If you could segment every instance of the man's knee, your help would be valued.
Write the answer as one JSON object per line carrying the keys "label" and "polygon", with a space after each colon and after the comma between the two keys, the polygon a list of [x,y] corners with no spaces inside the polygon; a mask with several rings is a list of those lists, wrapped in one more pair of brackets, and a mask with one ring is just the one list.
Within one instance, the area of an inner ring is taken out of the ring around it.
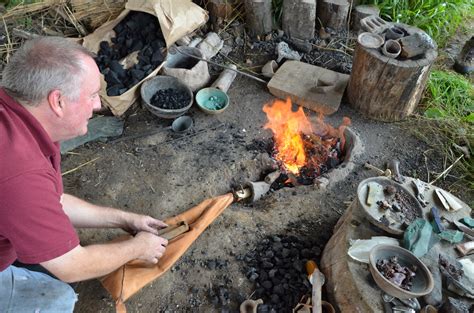
{"label": "man's knee", "polygon": [[54,280],[51,284],[51,288],[47,290],[48,298],[54,299],[52,305],[57,308],[61,308],[60,312],[72,312],[77,301],[77,295],[72,287],[68,284],[58,280]]}

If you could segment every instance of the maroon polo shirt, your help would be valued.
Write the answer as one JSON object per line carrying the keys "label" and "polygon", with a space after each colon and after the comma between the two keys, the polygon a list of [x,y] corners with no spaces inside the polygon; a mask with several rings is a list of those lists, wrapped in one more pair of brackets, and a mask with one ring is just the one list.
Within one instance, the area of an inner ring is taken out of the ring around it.
{"label": "maroon polo shirt", "polygon": [[0,271],[4,270],[17,259],[21,262],[27,264],[36,264],[56,258],[75,248],[79,243],[79,239],[68,217],[63,210],[60,200],[63,190],[60,166],[60,152],[58,143],[53,143],[45,130],[31,113],[0,89]]}

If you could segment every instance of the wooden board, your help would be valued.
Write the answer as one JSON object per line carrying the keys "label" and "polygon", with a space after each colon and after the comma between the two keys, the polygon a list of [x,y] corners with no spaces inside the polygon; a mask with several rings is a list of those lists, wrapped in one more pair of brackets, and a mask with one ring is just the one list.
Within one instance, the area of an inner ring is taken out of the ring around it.
{"label": "wooden board", "polygon": [[338,109],[345,89],[349,79],[349,75],[339,73],[323,68],[305,63],[291,60],[286,62],[280,67],[267,85],[271,94],[279,98],[284,99],[290,98],[293,103],[303,106],[314,111],[328,115],[335,113]]}

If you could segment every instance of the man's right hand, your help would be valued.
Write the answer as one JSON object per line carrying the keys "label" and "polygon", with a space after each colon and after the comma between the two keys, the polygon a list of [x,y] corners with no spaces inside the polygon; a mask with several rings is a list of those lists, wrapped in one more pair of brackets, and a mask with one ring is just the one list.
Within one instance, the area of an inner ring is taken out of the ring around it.
{"label": "man's right hand", "polygon": [[168,240],[164,238],[160,237],[149,232],[142,231],[136,234],[133,240],[140,248],[141,254],[138,258],[154,264],[158,263],[158,261],[164,253],[168,244]]}

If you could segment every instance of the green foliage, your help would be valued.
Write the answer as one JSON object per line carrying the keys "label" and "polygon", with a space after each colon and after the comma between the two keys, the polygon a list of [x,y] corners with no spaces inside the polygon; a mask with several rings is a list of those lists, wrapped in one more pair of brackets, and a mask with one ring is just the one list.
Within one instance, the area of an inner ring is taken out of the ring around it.
{"label": "green foliage", "polygon": [[283,10],[282,11],[283,4],[283,0],[272,0],[273,17],[274,21],[273,21],[275,26],[276,24],[277,26],[281,25],[282,14]]}
{"label": "green foliage", "polygon": [[19,5],[28,4],[37,3],[35,2],[40,2],[40,0],[8,0],[10,1],[6,1],[6,8],[9,9],[15,7]]}
{"label": "green foliage", "polygon": [[470,188],[474,189],[474,87],[468,79],[461,75],[451,72],[433,70],[428,81],[427,91],[422,102],[422,106],[424,110],[425,124],[423,128],[424,137],[427,142],[445,151],[452,161],[460,155],[459,151],[453,152],[451,147],[456,146],[462,146],[467,147],[471,155],[470,159],[464,159],[459,165],[463,174],[463,180],[468,184]]}
{"label": "green foliage", "polygon": [[465,18],[474,18],[474,5],[472,5],[472,0],[449,0],[445,1],[435,0],[364,0],[364,4],[376,4],[381,10],[381,15],[383,18],[391,21],[404,23],[421,28],[429,34],[440,46],[444,45],[447,39],[457,28]]}

